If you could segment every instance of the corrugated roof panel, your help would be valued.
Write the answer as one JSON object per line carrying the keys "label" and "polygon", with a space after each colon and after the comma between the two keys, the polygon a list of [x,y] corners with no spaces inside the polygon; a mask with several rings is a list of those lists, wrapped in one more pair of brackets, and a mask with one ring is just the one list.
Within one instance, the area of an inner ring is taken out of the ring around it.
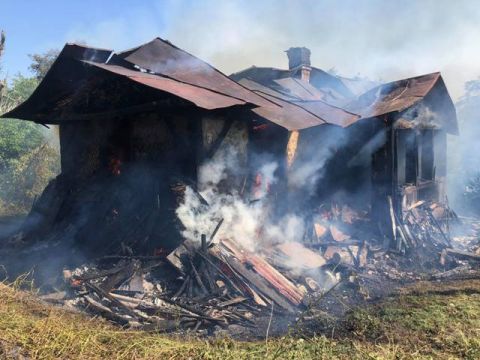
{"label": "corrugated roof panel", "polygon": [[278,79],[274,81],[285,89],[285,93],[299,98],[303,100],[319,100],[323,98],[323,93],[307,82],[295,78],[289,77],[288,78]]}
{"label": "corrugated roof panel", "polygon": [[213,91],[168,78],[133,70],[128,69],[115,65],[101,64],[85,61],[91,65],[97,67],[115,74],[127,77],[131,80],[151,87],[163,91],[167,92],[192,102],[197,106],[209,110],[228,107],[238,105],[245,105],[246,102],[236,98],[217,93]]}
{"label": "corrugated roof panel", "polygon": [[168,42],[160,38],[156,38],[150,42],[141,46],[118,55],[127,61],[140,67],[162,75],[167,76],[182,82],[212,90],[260,106],[269,105],[266,99],[253,93],[213,67],[201,60]]}
{"label": "corrugated roof panel", "polygon": [[258,91],[254,91],[258,94],[265,97],[271,101],[276,103],[282,107],[280,109],[272,106],[263,106],[252,109],[252,111],[265,118],[289,130],[299,130],[327,123],[325,120],[295,104]]}
{"label": "corrugated roof panel", "polygon": [[360,116],[346,111],[340,108],[333,106],[322,101],[304,101],[300,102],[296,102],[296,104],[323,119],[328,123],[344,127],[346,127],[356,122],[360,117]]}
{"label": "corrugated roof panel", "polygon": [[434,73],[416,77],[397,81],[381,85],[373,89],[362,95],[356,100],[347,105],[346,109],[352,112],[359,114],[364,118],[378,116],[396,111],[402,111],[413,105],[429,93],[440,77],[440,73]]}

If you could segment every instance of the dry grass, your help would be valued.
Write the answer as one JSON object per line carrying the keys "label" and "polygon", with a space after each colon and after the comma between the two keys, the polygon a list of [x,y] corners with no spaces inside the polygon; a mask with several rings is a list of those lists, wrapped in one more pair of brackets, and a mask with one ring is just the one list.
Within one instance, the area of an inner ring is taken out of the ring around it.
{"label": "dry grass", "polygon": [[455,291],[445,295],[430,291],[424,294],[408,292],[367,309],[356,311],[349,316],[346,326],[352,332],[343,339],[330,339],[322,336],[305,339],[289,336],[264,342],[241,342],[224,339],[205,341],[194,339],[180,339],[152,333],[119,329],[100,319],[93,319],[81,314],[43,304],[32,293],[16,290],[14,286],[0,285],[0,358],[20,358],[24,356],[35,359],[255,359],[360,359],[465,358],[480,359],[480,300],[478,283],[466,282],[463,286],[469,290],[465,294],[461,285],[456,284]]}

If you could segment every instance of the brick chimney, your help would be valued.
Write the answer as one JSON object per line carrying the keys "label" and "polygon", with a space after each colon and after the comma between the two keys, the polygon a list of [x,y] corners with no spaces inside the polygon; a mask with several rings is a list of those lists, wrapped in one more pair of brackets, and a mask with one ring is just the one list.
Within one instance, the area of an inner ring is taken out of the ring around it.
{"label": "brick chimney", "polygon": [[291,70],[293,76],[299,78],[303,81],[309,82],[311,69],[310,56],[311,53],[309,49],[305,47],[292,47],[286,50],[289,62],[289,70]]}

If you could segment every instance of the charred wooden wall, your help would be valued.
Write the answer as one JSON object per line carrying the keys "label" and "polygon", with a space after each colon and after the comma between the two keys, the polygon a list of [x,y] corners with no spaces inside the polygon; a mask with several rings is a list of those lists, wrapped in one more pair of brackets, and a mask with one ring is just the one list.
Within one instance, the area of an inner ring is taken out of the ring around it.
{"label": "charred wooden wall", "polygon": [[60,124],[60,137],[62,174],[69,178],[77,180],[85,180],[96,173],[104,171],[113,171],[114,162],[119,162],[118,166],[122,167],[137,163],[148,165],[157,170],[161,170],[172,175],[183,176],[196,180],[197,157],[200,141],[200,128],[196,116],[164,116],[156,114],[141,114],[132,119],[113,119],[102,121],[78,121]]}

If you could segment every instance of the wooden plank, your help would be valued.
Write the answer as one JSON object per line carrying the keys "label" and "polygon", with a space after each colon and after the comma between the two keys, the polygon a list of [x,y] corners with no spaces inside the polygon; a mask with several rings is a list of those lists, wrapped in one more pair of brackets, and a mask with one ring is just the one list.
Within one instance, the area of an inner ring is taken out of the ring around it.
{"label": "wooden plank", "polygon": [[463,259],[469,260],[480,261],[480,255],[475,254],[470,252],[452,249],[447,249],[449,248],[445,249],[448,255],[449,255]]}
{"label": "wooden plank", "polygon": [[284,297],[277,293],[274,289],[270,287],[267,281],[261,276],[246,267],[236,259],[232,257],[225,257],[225,261],[238,273],[243,277],[250,286],[254,287],[265,296],[269,298],[282,308],[290,312],[295,312],[294,308]]}
{"label": "wooden plank", "polygon": [[219,246],[221,247],[225,247],[242,263],[249,263],[253,266],[254,270],[268,282],[270,286],[274,288],[294,305],[298,305],[302,302],[304,295],[295,285],[261,257],[254,254],[238,248],[230,241],[223,241]]}
{"label": "wooden plank", "polygon": [[394,241],[394,243],[397,243],[396,230],[396,226],[395,215],[393,205],[392,197],[390,196],[388,196],[388,201],[390,217],[391,221],[392,231],[392,237]]}
{"label": "wooden plank", "polygon": [[240,303],[246,300],[247,300],[247,298],[240,296],[239,296],[229,300],[225,301],[218,304],[219,307],[224,307]]}

